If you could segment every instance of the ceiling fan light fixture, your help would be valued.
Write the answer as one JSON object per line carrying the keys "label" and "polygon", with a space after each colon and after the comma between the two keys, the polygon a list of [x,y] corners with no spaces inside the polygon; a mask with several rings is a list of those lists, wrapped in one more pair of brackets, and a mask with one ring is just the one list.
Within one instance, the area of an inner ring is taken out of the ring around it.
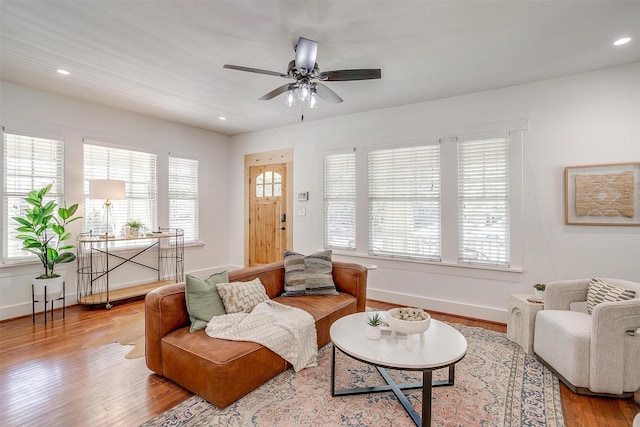
{"label": "ceiling fan light fixture", "polygon": [[294,88],[289,88],[285,96],[285,105],[289,107],[290,107],[294,106],[296,101],[295,90]]}
{"label": "ceiling fan light fixture", "polygon": [[308,100],[309,100],[310,95],[310,91],[309,84],[307,83],[301,83],[298,91],[299,99],[300,101],[304,102]]}
{"label": "ceiling fan light fixture", "polygon": [[309,103],[309,108],[314,109],[312,108],[316,108],[318,104],[317,101],[317,91],[315,87],[312,87],[310,92]]}

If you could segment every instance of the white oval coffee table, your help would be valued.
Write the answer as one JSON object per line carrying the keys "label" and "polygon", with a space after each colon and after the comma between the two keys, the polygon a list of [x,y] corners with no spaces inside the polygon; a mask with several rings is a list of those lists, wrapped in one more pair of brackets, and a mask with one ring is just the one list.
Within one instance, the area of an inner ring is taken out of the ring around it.
{"label": "white oval coffee table", "polygon": [[[406,335],[400,334],[392,336],[390,332],[383,333],[380,340],[368,340],[364,333],[367,317],[375,312],[362,312],[346,316],[333,323],[330,329],[330,335],[333,345],[331,394],[337,396],[392,391],[410,416],[416,425],[429,426],[431,422],[431,409],[432,387],[454,385],[455,377],[455,364],[465,356],[467,348],[467,341],[460,332],[445,323],[432,319],[430,327],[425,333],[423,342],[418,335],[413,335],[413,350],[407,350]],[[375,366],[388,385],[382,386],[335,390],[335,352],[336,348],[352,358]],[[396,384],[387,373],[386,369],[423,371],[423,381],[407,384]],[[401,390],[422,388],[422,418],[414,409]],[[449,379],[433,382],[432,371],[443,368],[449,368]],[[386,312],[378,312],[381,316],[386,317]]]}

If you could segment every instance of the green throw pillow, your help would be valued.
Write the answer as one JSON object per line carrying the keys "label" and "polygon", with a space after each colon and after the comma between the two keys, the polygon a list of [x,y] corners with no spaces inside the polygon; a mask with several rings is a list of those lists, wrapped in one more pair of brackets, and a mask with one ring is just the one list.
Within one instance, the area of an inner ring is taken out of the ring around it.
{"label": "green throw pillow", "polygon": [[186,274],[186,283],[185,292],[186,304],[191,323],[190,333],[205,328],[212,317],[226,314],[225,310],[216,285],[220,283],[228,283],[228,271],[214,274],[203,280]]}

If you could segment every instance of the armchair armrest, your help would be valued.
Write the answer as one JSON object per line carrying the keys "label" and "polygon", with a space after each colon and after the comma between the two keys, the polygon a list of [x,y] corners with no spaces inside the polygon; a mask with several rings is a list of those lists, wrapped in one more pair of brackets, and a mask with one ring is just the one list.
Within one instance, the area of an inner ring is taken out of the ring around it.
{"label": "armchair armrest", "polygon": [[631,300],[611,302],[604,302],[595,306],[592,315],[593,321],[590,348],[590,389],[595,392],[604,393],[618,394],[634,390],[624,389],[624,384],[639,384],[640,380],[640,337],[627,334],[627,330],[635,330],[640,327],[640,299],[636,298]]}
{"label": "armchair armrest", "polygon": [[573,280],[564,280],[551,282],[547,285],[545,293],[544,309],[549,310],[570,310],[570,303],[585,301],[587,300],[587,292],[590,279],[575,279]]}

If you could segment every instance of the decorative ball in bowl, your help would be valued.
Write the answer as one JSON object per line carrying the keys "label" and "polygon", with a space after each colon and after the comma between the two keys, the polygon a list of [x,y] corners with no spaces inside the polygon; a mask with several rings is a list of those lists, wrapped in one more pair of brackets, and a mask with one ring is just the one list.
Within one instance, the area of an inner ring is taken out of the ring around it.
{"label": "decorative ball in bowl", "polygon": [[410,334],[422,334],[429,328],[431,321],[431,316],[422,309],[408,308],[395,308],[387,311],[387,323],[392,330],[393,331],[409,335]]}

